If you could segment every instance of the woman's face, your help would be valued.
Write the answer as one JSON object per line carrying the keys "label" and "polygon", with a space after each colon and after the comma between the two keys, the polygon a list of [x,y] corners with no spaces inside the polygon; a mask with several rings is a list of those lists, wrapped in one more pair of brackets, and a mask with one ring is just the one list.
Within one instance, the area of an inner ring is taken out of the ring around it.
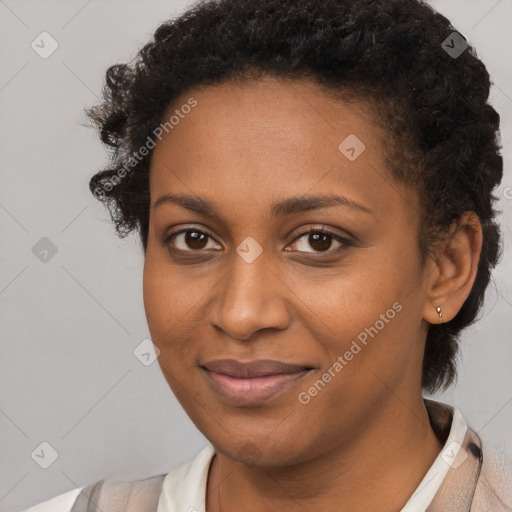
{"label": "woman's face", "polygon": [[[168,383],[191,419],[217,450],[243,462],[281,465],[303,461],[350,442],[391,410],[396,414],[410,414],[407,405],[417,401],[421,391],[421,365],[427,324],[421,317],[428,297],[424,286],[427,269],[421,266],[417,239],[419,218],[417,195],[404,185],[393,180],[383,161],[388,134],[378,129],[371,110],[360,101],[350,104],[326,98],[316,86],[306,81],[289,82],[268,78],[256,81],[199,88],[179,99],[163,120],[176,115],[152,155],[150,180],[151,208],[144,274],[144,303],[152,341],[161,351],[158,361]],[[285,363],[294,367],[267,364],[238,366],[263,360]],[[195,196],[180,203],[166,196]],[[328,234],[314,234],[322,227]]]}

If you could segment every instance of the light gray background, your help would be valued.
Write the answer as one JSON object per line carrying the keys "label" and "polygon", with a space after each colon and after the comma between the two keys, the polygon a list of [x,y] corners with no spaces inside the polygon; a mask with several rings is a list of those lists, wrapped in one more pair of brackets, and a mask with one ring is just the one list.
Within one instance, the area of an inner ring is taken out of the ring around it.
{"label": "light gray background", "polygon": [[[142,300],[142,252],[135,236],[122,241],[115,236],[107,213],[88,192],[88,179],[105,161],[105,154],[93,129],[83,127],[83,108],[96,102],[108,65],[129,60],[162,21],[182,11],[190,1],[128,1],[76,0],[48,1],[0,0],[0,119],[1,161],[0,218],[1,233],[0,270],[1,333],[0,442],[0,512],[18,510],[108,475],[145,476],[168,471],[190,459],[206,443],[171,394],[156,362],[147,368],[134,357],[133,350],[148,334]],[[512,0],[440,0],[432,2],[476,47],[495,83],[490,100],[501,115],[506,175],[497,195],[501,198],[505,256],[495,274],[495,284],[489,292],[482,320],[466,334],[458,384],[438,398],[456,405],[470,424],[494,445],[512,455],[512,342],[512,267],[511,262],[512,164],[512,31]],[[48,59],[41,59],[29,45],[42,31],[48,31],[60,46]],[[31,453],[43,441],[50,442],[60,456],[46,471],[32,460]],[[57,254],[45,264],[35,257],[31,248],[44,236],[57,246]]]}

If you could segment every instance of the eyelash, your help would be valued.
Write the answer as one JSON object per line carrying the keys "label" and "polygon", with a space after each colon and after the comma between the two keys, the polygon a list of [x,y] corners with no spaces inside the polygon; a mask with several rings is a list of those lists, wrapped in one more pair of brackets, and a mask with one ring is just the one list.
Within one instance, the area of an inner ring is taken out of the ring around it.
{"label": "eyelash", "polygon": [[[296,236],[292,242],[292,244],[296,242],[306,235],[315,234],[328,235],[341,244],[341,246],[336,249],[332,249],[330,248],[325,251],[295,251],[304,254],[314,254],[321,255],[325,254],[330,255],[335,254],[355,244],[352,241],[324,228],[314,228],[310,226],[307,230],[300,233]],[[204,251],[209,251],[206,249],[200,249],[196,250],[192,249],[187,250],[175,248],[171,246],[171,240],[175,237],[183,233],[193,232],[205,235],[210,239],[215,241],[218,244],[213,236],[212,236],[206,231],[190,227],[170,234],[161,241],[162,245],[163,245],[174,252],[185,253],[200,253]]]}

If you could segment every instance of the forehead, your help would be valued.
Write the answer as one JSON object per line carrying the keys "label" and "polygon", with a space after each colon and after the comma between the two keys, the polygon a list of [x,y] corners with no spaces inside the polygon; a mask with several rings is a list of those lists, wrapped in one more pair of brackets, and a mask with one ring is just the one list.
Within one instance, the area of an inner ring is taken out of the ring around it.
{"label": "forehead", "polygon": [[[385,149],[390,143],[390,137],[379,125],[370,103],[360,100],[345,101],[327,96],[320,87],[306,80],[285,80],[274,78],[265,78],[257,80],[225,83],[220,85],[197,88],[177,99],[164,115],[163,123],[173,115],[180,119],[158,142],[152,157],[150,186],[153,205],[159,194],[174,192],[193,193],[233,203],[237,197],[241,204],[250,199],[253,204],[285,195],[301,195],[309,192],[322,193],[337,191],[357,201],[378,207],[384,205],[386,194],[384,188],[392,179],[386,165]],[[181,107],[190,103],[191,98],[198,103],[191,109]]]}
{"label": "forehead", "polygon": [[[291,150],[302,155],[337,147],[341,136],[354,133],[370,147],[384,149],[389,134],[377,127],[378,119],[371,106],[372,99],[353,99],[353,93],[338,93],[338,100],[328,95],[317,85],[305,79],[296,80],[266,77],[255,80],[230,81],[214,86],[203,86],[182,95],[172,103],[163,117],[163,122],[173,117],[176,124],[163,136],[170,145],[178,145],[190,137],[192,131],[197,135],[208,135],[204,137],[195,137],[194,144],[200,144],[203,150],[212,149],[220,143],[240,152],[247,149],[261,150],[255,143],[267,145],[275,150]],[[198,103],[193,109],[185,108],[191,97]],[[175,116],[184,108],[188,113]]]}

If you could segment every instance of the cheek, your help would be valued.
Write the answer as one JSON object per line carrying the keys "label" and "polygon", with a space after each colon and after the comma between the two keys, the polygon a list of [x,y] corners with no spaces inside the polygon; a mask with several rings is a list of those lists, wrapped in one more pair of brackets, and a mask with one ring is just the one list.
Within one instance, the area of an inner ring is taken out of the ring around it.
{"label": "cheek", "polygon": [[[337,382],[332,388],[340,386],[350,393],[360,394],[368,383],[378,381],[379,377],[385,382],[392,382],[409,370],[411,364],[417,365],[417,357],[421,352],[420,340],[421,304],[420,290],[421,276],[414,245],[411,241],[412,248],[403,246],[376,251],[369,250],[357,263],[357,270],[353,266],[344,275],[342,271],[329,282],[328,292],[322,294],[319,286],[311,289],[305,301],[307,308],[315,312],[314,324],[318,327],[313,337],[321,341],[326,354],[327,366],[324,371],[330,368],[336,375],[345,375],[346,379],[332,379]],[[338,361],[336,368],[331,368]]]}
{"label": "cheek", "polygon": [[160,351],[158,362],[163,374],[178,399],[186,409],[187,394],[182,396],[181,384],[194,388],[192,379],[196,378],[196,368],[200,354],[198,344],[204,337],[199,335],[200,329],[204,334],[205,319],[207,312],[207,299],[216,281],[216,274],[206,272],[204,277],[191,277],[192,271],[190,267],[170,264],[165,251],[148,247],[143,274],[143,291],[144,305],[148,327],[152,341]]}
{"label": "cheek", "polygon": [[184,287],[180,275],[179,269],[173,268],[155,251],[151,251],[148,246],[144,265],[143,280],[143,295],[145,312],[151,339],[160,352],[157,360],[163,375],[176,398],[191,417],[195,413],[190,408],[190,393],[186,390],[195,388],[191,384],[190,379],[194,372],[190,371],[195,362],[193,356],[190,352],[190,344],[186,342],[193,335],[193,326],[197,325],[193,307],[200,301],[200,297],[195,297],[190,291],[190,285]]}
{"label": "cheek", "polygon": [[186,276],[186,270],[184,271],[177,266],[171,266],[162,251],[148,247],[144,264],[143,279],[143,297],[145,310],[149,328],[160,341],[164,341],[164,334],[175,327],[180,330],[190,321],[189,316],[194,314],[194,307],[200,303],[201,293]]}
{"label": "cheek", "polygon": [[[169,352],[180,350],[180,340],[184,340],[188,337],[187,328],[190,324],[190,317],[193,313],[192,303],[197,301],[190,292],[189,287],[183,287],[179,277],[179,271],[167,264],[159,254],[148,248],[144,265],[143,280],[143,296],[146,318],[152,341],[160,350],[159,362],[177,360]],[[172,339],[173,343],[168,342]]]}
{"label": "cheek", "polygon": [[[374,411],[402,386],[400,385],[421,368],[416,356],[415,345],[407,335],[414,332],[414,327],[408,317],[407,305],[392,301],[392,293],[391,297],[382,297],[382,306],[375,303],[363,311],[354,312],[347,312],[348,321],[339,320],[335,323],[331,322],[328,327],[337,334],[324,341],[323,347],[326,352],[323,366],[315,376],[297,390],[297,412],[300,416],[300,422],[304,429],[313,432],[320,429],[323,437],[333,442],[339,442],[339,432],[349,432],[354,425],[363,424],[368,411]],[[321,424],[317,423],[319,418],[323,418]]]}

